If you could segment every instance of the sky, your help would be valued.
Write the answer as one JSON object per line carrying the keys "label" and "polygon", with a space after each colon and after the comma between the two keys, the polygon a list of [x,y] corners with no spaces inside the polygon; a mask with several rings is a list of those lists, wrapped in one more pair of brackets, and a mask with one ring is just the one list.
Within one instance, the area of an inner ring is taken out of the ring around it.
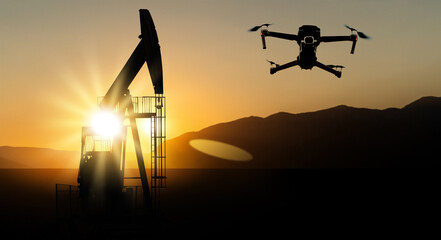
{"label": "sky", "polygon": [[[1,0],[0,8],[0,145],[42,147],[64,150],[80,150],[81,126],[88,124],[92,113],[96,110],[97,97],[104,95],[138,43],[140,31],[138,9],[149,9],[155,23],[161,47],[164,73],[164,94],[167,100],[167,139],[173,138],[190,131],[197,131],[214,124],[249,116],[265,117],[281,111],[295,113],[314,111],[343,104],[348,106],[380,109],[403,106],[423,96],[441,96],[441,13],[441,1],[435,0],[416,1],[404,0],[379,1],[344,0],[338,1],[250,0],[126,1]],[[351,32],[343,26],[347,24],[371,36],[370,40],[359,39],[354,55],[350,54],[351,42],[322,43],[317,50],[318,60],[325,64],[338,64],[346,67],[340,79],[320,69],[302,70],[293,67],[270,76],[268,60],[281,64],[294,60],[298,54],[298,45],[294,42],[272,38],[267,38],[267,50],[262,49],[259,33],[246,31],[252,27],[265,23],[273,23],[269,30],[296,34],[300,25],[318,25],[322,35],[347,35]],[[130,87],[133,96],[153,95],[153,87],[145,65]]]}

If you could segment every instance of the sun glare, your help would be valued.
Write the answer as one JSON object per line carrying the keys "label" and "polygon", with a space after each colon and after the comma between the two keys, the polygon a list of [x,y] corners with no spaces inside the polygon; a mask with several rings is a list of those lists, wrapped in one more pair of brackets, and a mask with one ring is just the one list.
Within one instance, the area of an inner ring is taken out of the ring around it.
{"label": "sun glare", "polygon": [[83,65],[81,65],[81,70],[71,68],[71,65],[60,63],[62,64],[56,66],[58,73],[58,80],[62,83],[63,91],[51,91],[47,93],[45,99],[49,107],[54,114],[49,120],[48,124],[52,127],[57,134],[47,140],[51,147],[58,149],[78,151],[80,149],[81,127],[90,125],[91,121],[91,117],[97,110],[97,97],[103,95],[107,88],[102,84],[106,82],[104,79],[110,78],[103,74],[104,70],[95,60],[97,56],[87,56]]}
{"label": "sun glare", "polygon": [[96,134],[101,135],[99,136],[111,137],[115,136],[121,133],[121,129],[122,123],[118,116],[116,115],[112,112],[104,111],[100,111],[93,115],[92,119],[91,120],[91,125]]}

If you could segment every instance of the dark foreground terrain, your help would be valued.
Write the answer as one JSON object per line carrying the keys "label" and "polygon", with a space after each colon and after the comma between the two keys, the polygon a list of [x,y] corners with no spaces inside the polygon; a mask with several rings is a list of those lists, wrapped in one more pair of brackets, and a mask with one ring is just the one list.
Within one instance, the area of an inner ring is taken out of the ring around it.
{"label": "dark foreground terrain", "polygon": [[[248,239],[265,236],[270,239],[291,238],[301,234],[337,236],[366,236],[385,231],[382,235],[399,233],[404,234],[417,233],[420,237],[436,229],[439,212],[439,174],[434,170],[405,170],[365,169],[302,170],[214,169],[181,170],[171,169],[168,173],[168,187],[162,195],[161,202],[164,216],[155,236],[167,238],[176,238],[223,237],[229,239]],[[56,220],[55,205],[55,183],[75,184],[77,170],[71,169],[2,169],[0,173],[0,196],[1,230],[3,234],[11,234],[16,237],[25,237],[50,239],[69,239],[69,235],[60,230]],[[145,230],[145,240],[152,236],[153,230],[146,225]]]}

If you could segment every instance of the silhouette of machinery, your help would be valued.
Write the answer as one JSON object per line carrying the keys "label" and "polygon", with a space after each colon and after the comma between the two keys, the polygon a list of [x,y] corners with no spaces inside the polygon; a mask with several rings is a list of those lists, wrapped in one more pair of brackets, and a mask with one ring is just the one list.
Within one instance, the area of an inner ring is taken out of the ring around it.
{"label": "silhouette of machinery", "polygon": [[351,30],[351,35],[347,36],[321,36],[320,30],[317,26],[309,25],[304,25],[300,27],[297,35],[268,31],[268,26],[273,24],[263,24],[249,29],[249,31],[253,32],[261,29],[261,37],[263,49],[266,49],[266,42],[265,37],[273,37],[287,40],[296,41],[299,46],[299,54],[296,60],[282,65],[277,64],[271,61],[267,61],[271,64],[270,73],[271,75],[281,70],[299,65],[301,69],[311,69],[316,66],[335,75],[339,78],[341,77],[341,69],[345,67],[338,65],[326,65],[318,61],[316,55],[317,48],[321,42],[352,41],[351,55],[354,53],[356,44],[358,37],[366,39],[370,37],[359,31],[346,25],[344,26],[350,30]]}
{"label": "silhouette of machinery", "polygon": [[[78,186],[71,185],[57,184],[56,189],[57,217],[66,219],[79,216],[101,216],[104,220],[112,213],[118,221],[123,221],[125,216],[132,214],[143,215],[150,219],[156,216],[159,211],[159,201],[161,189],[166,188],[166,177],[165,134],[166,130],[165,99],[163,95],[163,76],[162,63],[159,42],[154,23],[149,11],[145,9],[139,9],[141,29],[140,41],[124,66],[105,95],[99,98],[99,113],[111,118],[101,118],[103,126],[113,121],[115,133],[108,135],[98,131],[92,126],[82,127],[81,146],[81,156],[77,180]],[[147,64],[154,90],[154,96],[148,96],[134,97],[130,95],[129,87],[145,62]],[[150,147],[150,185],[148,177],[137,123],[137,119],[145,119],[149,121]],[[139,176],[126,176],[126,162],[127,134],[130,130],[133,139]],[[142,186],[125,186],[125,179],[139,179]],[[124,125],[125,119],[128,124]]]}
{"label": "silhouette of machinery", "polygon": [[[158,203],[156,194],[159,188],[163,188],[166,184],[165,165],[165,97],[163,97],[163,74],[159,42],[152,18],[148,10],[142,9],[140,13],[141,33],[139,37],[141,40],[104,97],[100,99],[99,107],[101,112],[111,112],[121,121],[120,133],[113,136],[103,136],[94,131],[93,127],[83,127],[81,156],[78,178],[80,197],[87,199],[88,203],[100,206],[115,204],[111,202],[118,198],[124,187],[124,179],[140,178],[145,205],[149,209],[154,208]],[[147,63],[155,93],[155,97],[131,97],[128,88],[145,62]],[[151,120],[151,192],[149,186],[136,119],[147,118]],[[128,118],[135,149],[139,172],[139,177],[125,177],[125,169],[126,137],[127,127],[122,126],[123,120]]]}

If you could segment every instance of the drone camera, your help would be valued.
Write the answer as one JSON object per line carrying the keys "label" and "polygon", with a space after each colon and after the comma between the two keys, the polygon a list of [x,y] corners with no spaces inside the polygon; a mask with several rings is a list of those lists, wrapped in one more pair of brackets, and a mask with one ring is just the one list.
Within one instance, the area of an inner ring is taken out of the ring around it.
{"label": "drone camera", "polygon": [[314,37],[310,36],[306,36],[304,39],[304,42],[307,44],[313,44],[314,42]]}

